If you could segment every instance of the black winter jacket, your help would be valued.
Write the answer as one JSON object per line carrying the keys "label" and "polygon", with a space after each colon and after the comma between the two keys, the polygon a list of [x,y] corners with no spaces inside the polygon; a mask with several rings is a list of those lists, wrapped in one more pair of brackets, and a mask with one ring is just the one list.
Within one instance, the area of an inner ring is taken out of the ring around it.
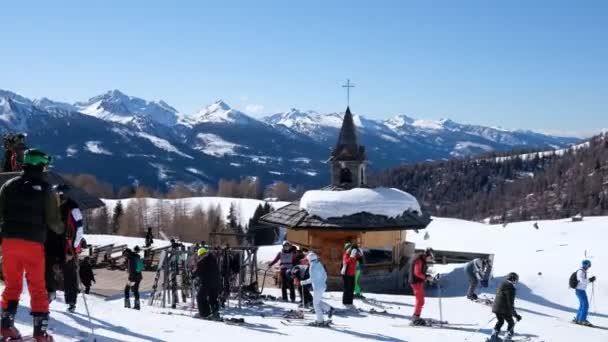
{"label": "black winter jacket", "polygon": [[142,276],[141,272],[137,272],[137,266],[138,262],[141,258],[138,253],[136,253],[133,251],[128,251],[127,260],[127,268],[129,275],[129,281],[135,282],[136,281],[140,281],[142,280]]}
{"label": "black winter jacket", "polygon": [[516,289],[513,283],[507,280],[505,280],[498,288],[492,309],[493,313],[500,314],[506,316],[512,316],[516,315],[516,312],[514,304],[516,295]]}
{"label": "black winter jacket", "polygon": [[216,289],[220,289],[220,272],[217,260],[215,256],[211,253],[207,253],[207,254],[201,257],[197,264],[196,271],[196,275],[199,279],[200,286],[203,286],[207,288]]}

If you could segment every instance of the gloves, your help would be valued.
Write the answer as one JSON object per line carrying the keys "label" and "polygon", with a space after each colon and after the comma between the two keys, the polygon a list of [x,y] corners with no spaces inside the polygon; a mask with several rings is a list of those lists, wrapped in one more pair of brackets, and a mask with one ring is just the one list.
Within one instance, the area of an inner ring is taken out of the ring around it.
{"label": "gloves", "polygon": [[518,322],[522,320],[522,319],[521,315],[518,314],[514,314],[514,316]]}
{"label": "gloves", "polygon": [[589,280],[592,284],[596,279],[596,276],[592,276]]}
{"label": "gloves", "polygon": [[490,285],[489,284],[488,280],[481,280],[480,284],[481,284],[482,287],[486,288]]}

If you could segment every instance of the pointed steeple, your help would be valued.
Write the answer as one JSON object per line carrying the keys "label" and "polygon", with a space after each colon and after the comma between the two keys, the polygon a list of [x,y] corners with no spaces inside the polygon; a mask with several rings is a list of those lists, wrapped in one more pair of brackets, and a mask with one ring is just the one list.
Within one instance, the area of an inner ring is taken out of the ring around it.
{"label": "pointed steeple", "polygon": [[341,160],[345,161],[364,160],[365,158],[364,148],[358,144],[356,128],[352,114],[349,107],[347,107],[336,146],[332,152],[332,160]]}
{"label": "pointed steeple", "polygon": [[347,189],[364,186],[366,182],[365,169],[366,157],[365,148],[358,143],[356,128],[353,117],[349,107],[347,107],[344,117],[343,122],[336,145],[332,152],[330,160],[332,165],[332,185],[340,188]]}

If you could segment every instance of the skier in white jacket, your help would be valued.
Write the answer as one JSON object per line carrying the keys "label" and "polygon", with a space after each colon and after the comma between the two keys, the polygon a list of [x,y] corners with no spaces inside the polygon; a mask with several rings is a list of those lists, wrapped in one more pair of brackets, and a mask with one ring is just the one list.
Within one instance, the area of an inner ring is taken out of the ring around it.
{"label": "skier in white jacket", "polygon": [[328,310],[329,314],[329,318],[331,318],[333,313],[333,308],[322,300],[326,288],[327,274],[323,265],[319,260],[317,255],[313,252],[308,252],[307,258],[310,264],[309,272],[310,276],[309,278],[301,282],[301,286],[312,284],[313,290],[313,305],[316,316],[316,321],[313,325],[324,325],[324,320],[323,313]]}
{"label": "skier in white jacket", "polygon": [[591,265],[591,260],[584,260],[582,263],[582,267],[578,270],[576,274],[577,280],[577,285],[575,291],[576,295],[579,300],[579,307],[576,318],[574,319],[574,323],[587,326],[592,326],[592,324],[587,320],[589,308],[589,302],[586,291],[589,283],[593,283],[596,279],[595,275],[590,278],[587,277],[587,273]]}

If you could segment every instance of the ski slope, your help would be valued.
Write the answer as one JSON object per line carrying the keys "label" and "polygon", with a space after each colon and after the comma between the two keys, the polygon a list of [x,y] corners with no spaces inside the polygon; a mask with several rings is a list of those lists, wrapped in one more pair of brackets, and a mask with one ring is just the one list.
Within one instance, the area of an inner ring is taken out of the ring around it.
{"label": "ski slope", "polygon": [[[495,276],[485,294],[493,295],[496,286],[508,272],[517,271],[521,277],[516,305],[523,319],[516,327],[516,332],[532,341],[569,342],[578,340],[588,342],[608,342],[608,331],[577,326],[570,323],[577,305],[573,291],[567,288],[567,279],[586,255],[593,262],[592,273],[598,277],[589,320],[598,326],[608,326],[608,275],[606,265],[608,258],[605,243],[608,233],[608,217],[590,217],[581,222],[574,223],[564,220],[538,222],[539,230],[535,229],[532,222],[513,223],[505,227],[451,219],[436,218],[428,228],[429,238],[424,240],[425,231],[409,234],[408,239],[416,242],[419,247],[493,253],[495,257]],[[263,318],[260,313],[279,315],[286,309],[295,309],[295,304],[267,301],[264,305],[234,309],[234,304],[222,313],[229,317],[244,317],[247,323],[242,326],[226,325],[222,323],[203,321],[184,316],[194,314],[188,310],[172,310],[144,305],[141,312],[123,308],[123,298],[104,299],[92,296],[87,296],[98,341],[174,341],[205,340],[246,341],[250,342],[284,340],[331,341],[406,341],[410,342],[445,341],[484,341],[494,325],[486,323],[493,317],[489,307],[468,301],[464,297],[466,283],[461,265],[435,266],[435,271],[443,272],[442,307],[443,318],[456,325],[440,329],[408,327],[415,301],[411,295],[387,295],[365,294],[387,309],[388,314],[384,316],[366,313],[334,317],[335,326],[331,328],[320,328],[285,326],[276,318]],[[59,301],[52,304],[50,325],[57,341],[73,341],[85,338],[90,329],[80,297],[76,314],[66,313],[64,304]],[[31,330],[28,294],[24,293],[17,319],[18,328],[25,333]],[[429,289],[423,316],[439,319],[439,299],[437,290]],[[260,257],[262,263],[274,256],[279,246],[263,247]],[[341,293],[328,293],[325,298],[337,308],[341,308]],[[355,306],[369,310],[374,307],[356,299]],[[265,293],[278,296],[280,291],[266,288]],[[174,312],[174,316],[161,313]]]}

